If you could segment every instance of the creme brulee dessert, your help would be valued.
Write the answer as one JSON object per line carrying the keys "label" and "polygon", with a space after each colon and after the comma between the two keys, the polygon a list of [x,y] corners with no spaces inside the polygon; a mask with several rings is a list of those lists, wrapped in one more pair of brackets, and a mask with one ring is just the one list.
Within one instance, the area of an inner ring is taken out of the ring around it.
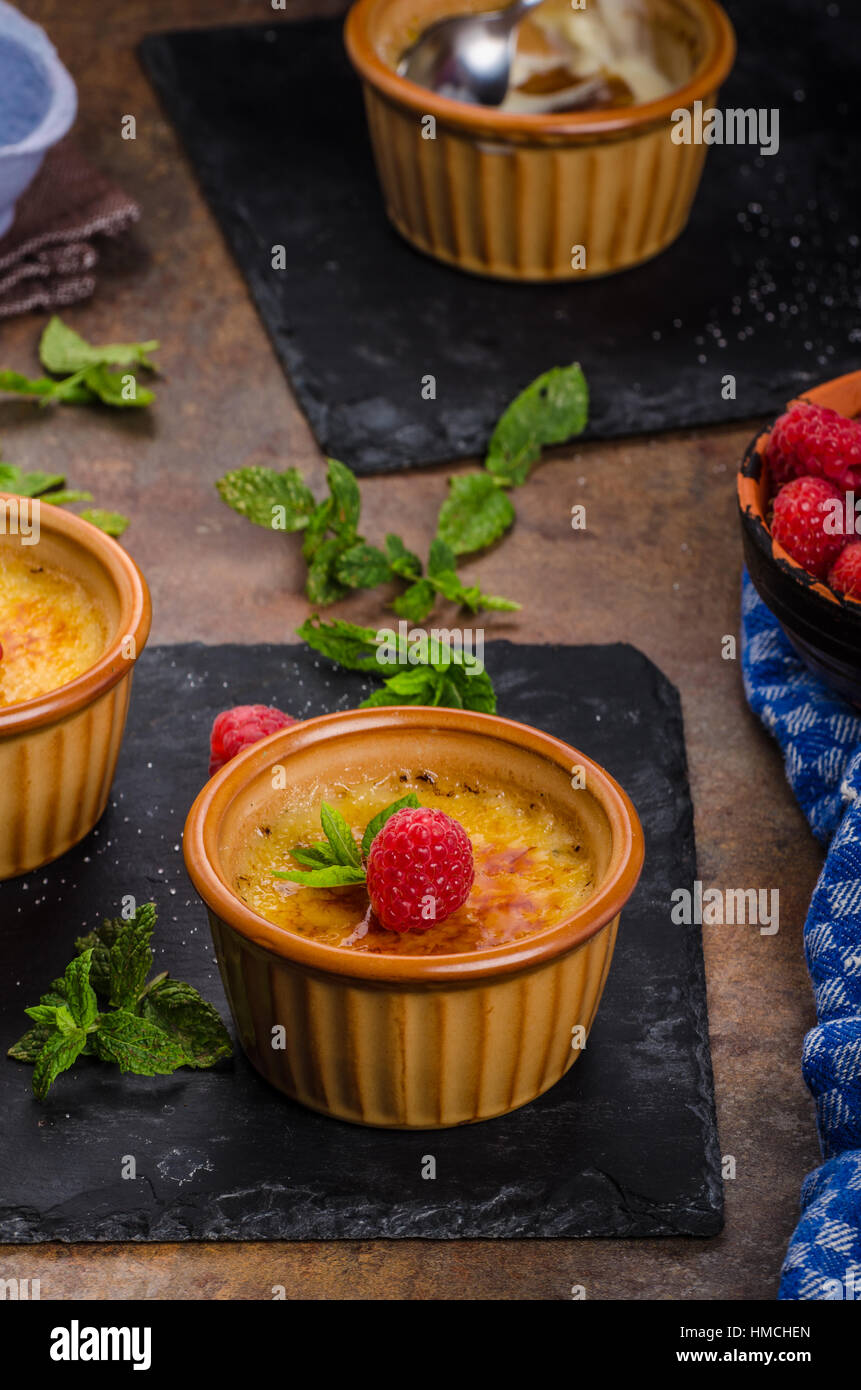
{"label": "creme brulee dessert", "polygon": [[517,111],[596,109],[625,106],[656,100],[680,84],[663,67],[659,54],[657,22],[645,0],[590,0],[580,8],[573,8],[569,0],[546,0],[519,25],[509,91],[501,109]]}
{"label": "creme brulee dessert", "polygon": [[537,934],[564,921],[593,893],[596,867],[579,826],[569,814],[564,816],[541,796],[471,779],[468,784],[431,771],[394,773],[372,784],[328,787],[324,798],[343,816],[359,846],[365,827],[379,812],[412,791],[422,806],[442,811],[464,828],[472,844],[475,878],[466,901],[449,916],[422,930],[387,930],[373,917],[365,884],[333,888],[307,887],[274,877],[275,872],[300,868],[290,851],[296,846],[310,846],[320,840],[320,790],[316,790],[255,829],[236,864],[234,890],[249,907],[280,928],[328,945],[377,954],[438,955],[489,949]]}
{"label": "creme brulee dessert", "polygon": [[[574,5],[571,0],[545,0],[517,24],[508,90],[499,110],[525,114],[616,108],[654,101],[681,86],[690,77],[694,64],[689,46],[672,23],[672,6],[654,4],[654,0],[590,0]],[[450,95],[444,84],[439,89],[443,95]]]}
{"label": "creme brulee dessert", "polygon": [[81,582],[57,568],[39,563],[35,547],[1,546],[0,551],[0,708],[27,701],[63,686],[95,664],[107,646],[109,636],[107,616],[95,598]]}

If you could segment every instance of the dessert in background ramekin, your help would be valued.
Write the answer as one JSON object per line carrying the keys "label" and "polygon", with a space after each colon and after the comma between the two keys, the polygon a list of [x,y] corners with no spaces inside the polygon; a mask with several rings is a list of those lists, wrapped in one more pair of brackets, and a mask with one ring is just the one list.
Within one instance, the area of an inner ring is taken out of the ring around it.
{"label": "dessert in background ramekin", "polygon": [[[615,272],[647,260],[666,248],[685,227],[701,175],[707,146],[673,141],[672,112],[712,106],[735,57],[735,39],[729,19],[715,0],[646,0],[664,44],[664,60],[679,78],[672,91],[656,100],[622,107],[535,115],[472,105],[442,97],[397,75],[400,55],[428,24],[447,15],[497,9],[496,0],[358,0],[346,18],[345,39],[349,57],[361,77],[372,143],[388,215],[403,236],[422,251],[465,270],[494,277],[527,280],[579,279]],[[585,247],[585,267],[572,249]],[[435,121],[431,139],[427,119]]]}
{"label": "dessert in background ramekin", "polygon": [[[191,880],[207,906],[222,977],[243,1048],[260,1074],[295,1100],[332,1116],[367,1125],[401,1128],[436,1128],[486,1119],[522,1106],[552,1086],[572,1065],[595,1016],[611,960],[620,911],[636,885],[643,859],[643,834],[633,804],[608,774],[576,750],[534,729],[493,716],[445,709],[401,707],[350,711],[315,719],[278,732],[238,755],[206,785],[191,809],[185,828],[184,853]],[[248,841],[298,793],[311,789],[323,800],[332,785],[372,781],[398,770],[507,784],[557,806],[587,838],[595,867],[594,889],[584,903],[554,926],[491,948],[446,954],[413,954],[350,950],[282,929],[253,910],[238,893],[236,879]]]}
{"label": "dessert in background ramekin", "polygon": [[[148,587],[133,561],[115,541],[81,518],[47,503],[0,494],[4,525],[0,529],[0,553],[70,578],[70,586],[92,601],[95,648],[87,644],[85,662],[65,668],[79,673],[52,689],[51,673],[64,669],[46,655],[49,678],[41,683],[32,669],[26,675],[38,692],[30,698],[0,705],[0,881],[56,859],[90,832],[105,809],[118,757],[127,711],[134,661],[144,647],[150,629],[151,611]],[[14,613],[0,614],[0,633],[6,631],[6,660],[12,660]],[[26,534],[33,508],[37,508],[38,526],[29,538]]]}
{"label": "dessert in background ramekin", "polygon": [[[770,431],[764,431],[751,442],[738,474],[737,487],[746,566],[759,595],[778,619],[786,635],[810,669],[845,698],[861,706],[861,600],[840,594],[803,568],[772,536],[768,520],[772,489],[766,457]],[[861,414],[861,371],[839,377],[805,392],[801,400],[829,408],[852,420]],[[787,410],[798,402],[790,401]]]}

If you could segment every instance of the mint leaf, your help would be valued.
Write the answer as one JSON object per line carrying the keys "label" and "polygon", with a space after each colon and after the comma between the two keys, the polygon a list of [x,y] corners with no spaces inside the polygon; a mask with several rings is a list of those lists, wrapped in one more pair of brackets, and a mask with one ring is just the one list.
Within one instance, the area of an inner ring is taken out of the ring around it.
{"label": "mint leaf", "polygon": [[361,703],[360,708],[384,707],[390,705],[435,705],[440,703],[438,696],[442,687],[438,674],[429,666],[420,666],[412,670],[399,672],[386,680],[383,686]]}
{"label": "mint leaf", "polygon": [[[95,365],[84,369],[82,375],[84,384],[103,404],[120,408],[136,408],[149,406],[155,399],[155,393],[149,389],[140,386],[134,374],[127,372],[111,373],[105,365]],[[63,390],[68,384],[58,383],[58,394],[63,398]],[[69,378],[67,382],[72,382],[75,378]]]}
{"label": "mint leaf", "polygon": [[53,982],[48,991],[40,997],[40,1004],[47,1005],[57,1008],[63,1005],[67,1004],[66,985],[64,978],[61,977]]}
{"label": "mint leaf", "polygon": [[348,592],[347,587],[337,579],[337,564],[343,548],[342,542],[337,537],[330,537],[320,542],[316,549],[308,571],[306,582],[306,595],[311,602],[325,607],[343,597]]}
{"label": "mint leaf", "polygon": [[97,1054],[104,1060],[116,1062],[122,1071],[148,1076],[172,1073],[186,1062],[185,1052],[179,1044],[148,1018],[140,1017],[123,1009],[102,1016],[98,1030],[94,1035]]}
{"label": "mint leaf", "polygon": [[505,410],[493,433],[485,462],[486,468],[506,486],[519,486],[525,482],[533,464],[539,457],[544,446],[562,443],[581,433],[587,423],[589,403],[588,387],[579,363],[566,367],[554,368],[538,377]]}
{"label": "mint leaf", "polygon": [[39,1023],[30,1029],[14,1044],[7,1051],[7,1056],[15,1060],[31,1063],[36,1061],[47,1039],[56,1031],[52,1023]]}
{"label": "mint leaf", "polygon": [[54,399],[76,404],[89,404],[94,400],[93,393],[83,382],[84,372],[79,372],[59,382],[49,377],[31,379],[22,374],[10,370],[1,370],[0,375],[0,393],[13,394],[40,398],[44,404]]}
{"label": "mint leaf", "polygon": [[68,1037],[74,1035],[79,1029],[79,1025],[76,1021],[67,1005],[64,1004],[57,1007],[55,1014],[55,1027],[61,1034]]}
{"label": "mint leaf", "polygon": [[82,510],[79,514],[82,518],[110,536],[117,537],[121,536],[128,527],[129,519],[121,514],[97,508]]}
{"label": "mint leaf", "polygon": [[312,846],[294,846],[290,851],[291,856],[302,866],[308,868],[317,868],[330,866],[338,862],[329,843],[325,842],[316,844]]}
{"label": "mint leaf", "polygon": [[354,474],[347,466],[335,459],[328,459],[327,478],[333,506],[329,522],[330,526],[343,541],[351,542],[356,538],[361,506],[360,492]]}
{"label": "mint leaf", "polygon": [[415,624],[422,624],[432,612],[436,602],[436,589],[430,578],[422,578],[412,584],[392,602],[391,607],[397,615]]}
{"label": "mint leaf", "polygon": [[324,888],[354,885],[365,881],[364,869],[350,865],[337,864],[326,867],[304,871],[273,871],[273,877],[294,882],[303,886]]}
{"label": "mint leaf", "polygon": [[374,588],[390,579],[392,572],[386,555],[376,547],[364,542],[357,542],[339,555],[335,567],[335,574],[338,581],[351,588]]}
{"label": "mint leaf", "polygon": [[387,559],[391,570],[400,577],[407,579],[414,579],[421,575],[422,569],[421,562],[418,557],[407,549],[400,537],[390,532],[385,538],[385,546]]}
{"label": "mint leaf", "polygon": [[17,466],[6,463],[0,463],[0,490],[31,498],[37,497],[53,488],[61,487],[65,481],[64,475],[49,474],[39,471],[26,472]]}
{"label": "mint leaf", "polygon": [[361,866],[361,856],[349,826],[341,813],[334,807],[324,801],[321,805],[321,822],[324,833],[335,857],[336,864],[357,867]]}
{"label": "mint leaf", "polygon": [[121,920],[110,950],[110,978],[109,1001],[112,1006],[123,1009],[132,1007],[140,995],[153,964],[153,954],[149,944],[156,921],[156,910],[153,902],[137,908],[131,920]]}
{"label": "mint leaf", "polygon": [[65,325],[59,317],[53,316],[47,325],[40,340],[39,353],[42,364],[48,371],[61,376],[76,372],[82,368],[99,364],[121,366],[139,363],[152,371],[156,368],[146,355],[159,349],[159,342],[155,340],[139,343],[116,343],[96,346],[89,343],[72,329]]}
{"label": "mint leaf", "polygon": [[315,498],[296,468],[289,468],[281,472],[261,466],[254,465],[230,471],[217,481],[215,486],[222,500],[235,511],[259,526],[293,532],[306,528],[316,508]]}
{"label": "mint leaf", "polygon": [[94,1022],[98,1013],[98,1004],[96,995],[90,981],[92,950],[86,950],[72,961],[67,967],[63,978],[67,1003],[69,1012],[76,1025],[85,1030]]}
{"label": "mint leaf", "polygon": [[362,842],[362,854],[366,858],[376,836],[391,817],[398,811],[407,807],[417,808],[421,805],[415,792],[411,792],[389,805],[374,816],[365,829]]}
{"label": "mint leaf", "polygon": [[[104,919],[101,926],[75,940],[75,949],[79,954],[87,950],[91,950],[90,984],[98,993],[108,997],[110,990],[110,969],[111,949],[122,925],[122,919]],[[42,1002],[46,1002],[46,997],[42,996]]]}
{"label": "mint leaf", "polygon": [[195,1068],[210,1067],[221,1059],[232,1055],[232,1047],[228,1033],[217,1011],[191,985],[166,978],[158,982],[146,992],[141,1002],[141,1016],[158,1027],[181,1048],[186,1064]]}
{"label": "mint leaf", "polygon": [[376,658],[377,644],[375,631],[342,620],[326,621],[314,615],[297,629],[297,633],[311,648],[330,660],[351,670],[380,672],[380,666]]}
{"label": "mint leaf", "polygon": [[79,954],[88,949],[93,949],[100,944],[109,949],[114,943],[123,925],[123,919],[118,917],[113,919],[104,918],[100,926],[81,937],[75,939],[75,949]]}
{"label": "mint leaf", "polygon": [[49,492],[41,494],[41,500],[52,505],[58,506],[81,501],[93,501],[93,495],[88,491],[82,490],[61,489],[55,492]]}
{"label": "mint leaf", "polygon": [[59,1074],[69,1069],[84,1049],[87,1039],[87,1033],[82,1029],[78,1029],[74,1033],[66,1035],[59,1032],[52,1033],[45,1041],[35,1062],[32,1080],[33,1091],[36,1099],[42,1100]]}
{"label": "mint leaf", "polygon": [[454,663],[445,670],[439,704],[447,707],[462,708],[489,713],[495,713],[497,706],[496,697],[492,682],[486,671],[478,671],[473,668],[468,669],[459,663]]}
{"label": "mint leaf", "polygon": [[304,536],[302,553],[306,563],[310,564],[328,532],[334,509],[333,499],[329,497],[316,506],[309,519]]}
{"label": "mint leaf", "polygon": [[24,1012],[37,1023],[46,1025],[53,1029],[56,1025],[57,1005],[40,1004],[25,1008]]}
{"label": "mint leaf", "polygon": [[446,572],[456,570],[457,558],[451,546],[437,536],[432,540],[430,548],[427,571],[429,576],[437,576]]}
{"label": "mint leaf", "polygon": [[490,472],[460,475],[449,480],[449,496],[440,508],[437,538],[442,541],[457,555],[468,553],[489,546],[505,532],[514,520],[514,509],[506,493],[498,486]]}

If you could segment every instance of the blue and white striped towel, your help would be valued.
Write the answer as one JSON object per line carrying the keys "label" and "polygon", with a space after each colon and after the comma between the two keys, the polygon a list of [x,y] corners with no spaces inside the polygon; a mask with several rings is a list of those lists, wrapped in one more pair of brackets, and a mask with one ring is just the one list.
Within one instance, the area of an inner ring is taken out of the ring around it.
{"label": "blue and white striped towel", "polygon": [[802,1072],[815,1100],[820,1143],[826,1162],[806,1178],[801,1192],[801,1219],[790,1243],[781,1276],[780,1299],[861,1299],[861,716],[809,672],[744,573],[742,601],[742,665],[745,691],[750,705],[777,740],[784,755],[788,779],[813,831],[829,850],[812,898],[804,930],[805,953],[814,991],[818,1022],[804,1040]]}

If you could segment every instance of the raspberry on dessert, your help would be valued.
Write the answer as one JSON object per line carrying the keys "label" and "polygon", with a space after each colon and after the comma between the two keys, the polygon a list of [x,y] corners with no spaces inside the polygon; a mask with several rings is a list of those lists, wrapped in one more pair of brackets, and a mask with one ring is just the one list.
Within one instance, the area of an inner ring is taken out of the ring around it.
{"label": "raspberry on dessert", "polygon": [[211,776],[243,749],[279,729],[288,727],[299,721],[275,708],[262,705],[240,705],[220,713],[214,721],[211,736],[209,776]]}
{"label": "raspberry on dessert", "polygon": [[835,500],[842,519],[844,504],[843,493],[831,483],[820,477],[799,477],[786,484],[778,493],[774,503],[772,526],[772,535],[794,560],[819,579],[824,579],[846,544],[847,538],[841,525],[839,533],[834,533]]}
{"label": "raspberry on dessert", "polygon": [[403,808],[391,816],[372,842],[367,861],[367,888],[373,910],[382,925],[393,931],[426,930],[450,916],[466,901],[474,881],[474,865],[471,841],[461,825],[442,811],[430,808]]}
{"label": "raspberry on dessert", "polygon": [[833,589],[844,595],[861,599],[861,540],[852,540],[844,548],[828,574],[828,582]]}
{"label": "raspberry on dessert", "polygon": [[793,478],[807,475],[825,478],[845,490],[861,488],[861,421],[850,419],[829,408],[801,401],[775,422],[766,449],[766,455],[774,488],[778,488]]}

